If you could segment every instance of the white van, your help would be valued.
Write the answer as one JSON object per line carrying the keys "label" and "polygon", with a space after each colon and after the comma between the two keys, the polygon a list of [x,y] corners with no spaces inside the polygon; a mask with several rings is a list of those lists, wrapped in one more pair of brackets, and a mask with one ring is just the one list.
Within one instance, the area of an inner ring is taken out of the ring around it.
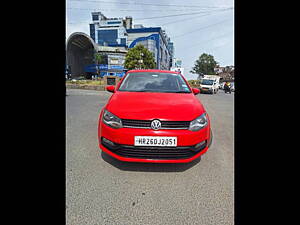
{"label": "white van", "polygon": [[207,92],[212,94],[217,93],[220,88],[220,82],[219,84],[220,78],[220,76],[212,75],[204,75],[204,76],[200,81],[200,88],[201,92]]}
{"label": "white van", "polygon": [[210,79],[205,78],[201,79],[200,84],[200,91],[204,93],[210,93],[212,94],[217,93],[219,88],[215,80],[214,79]]}

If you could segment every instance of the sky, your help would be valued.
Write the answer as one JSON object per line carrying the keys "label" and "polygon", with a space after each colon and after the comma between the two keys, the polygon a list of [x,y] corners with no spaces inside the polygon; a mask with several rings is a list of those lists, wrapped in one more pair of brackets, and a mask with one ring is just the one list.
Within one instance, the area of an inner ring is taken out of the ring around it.
{"label": "sky", "polygon": [[212,54],[220,66],[225,66],[234,65],[234,0],[166,0],[103,0],[66,0],[66,39],[74,32],[83,32],[89,35],[89,25],[92,21],[91,12],[99,11],[109,18],[117,17],[123,18],[127,16],[133,17],[133,24],[141,24],[145,27],[162,27],[174,43],[175,51],[175,58],[181,59],[184,70],[184,76],[188,79],[196,79],[198,75],[190,73],[196,61],[202,53]]}

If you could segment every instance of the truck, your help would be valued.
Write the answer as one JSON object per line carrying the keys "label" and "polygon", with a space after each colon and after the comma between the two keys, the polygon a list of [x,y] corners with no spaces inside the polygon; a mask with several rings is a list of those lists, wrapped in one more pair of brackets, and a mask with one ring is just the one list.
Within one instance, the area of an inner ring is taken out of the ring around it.
{"label": "truck", "polygon": [[214,75],[204,75],[200,80],[200,88],[201,92],[205,93],[206,92],[213,94],[217,93],[220,88],[220,76]]}

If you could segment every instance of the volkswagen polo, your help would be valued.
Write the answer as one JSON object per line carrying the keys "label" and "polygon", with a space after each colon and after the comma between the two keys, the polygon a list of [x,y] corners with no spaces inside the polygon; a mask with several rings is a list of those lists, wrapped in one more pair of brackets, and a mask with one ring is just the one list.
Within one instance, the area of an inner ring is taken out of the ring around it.
{"label": "volkswagen polo", "polygon": [[106,90],[113,93],[107,103],[100,112],[98,128],[98,132],[99,146],[102,151],[119,160],[133,162],[170,163],[186,163],[194,160],[204,154],[208,149],[212,141],[212,135],[210,125],[210,119],[203,105],[195,95],[199,94],[200,90],[195,88],[191,88],[183,76],[179,72],[159,70],[130,70],[126,74],[116,86],[107,86]]}

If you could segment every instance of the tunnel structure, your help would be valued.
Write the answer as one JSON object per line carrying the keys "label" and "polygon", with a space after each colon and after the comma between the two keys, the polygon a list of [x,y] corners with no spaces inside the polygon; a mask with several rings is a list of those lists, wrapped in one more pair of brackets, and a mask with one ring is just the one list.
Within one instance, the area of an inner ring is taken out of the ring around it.
{"label": "tunnel structure", "polygon": [[85,73],[84,68],[86,65],[93,64],[94,62],[94,53],[97,52],[97,46],[96,44],[91,37],[84,33],[80,32],[75,32],[69,36],[66,46],[66,61],[67,65],[71,68],[71,73],[72,77],[74,77],[83,76]]}

